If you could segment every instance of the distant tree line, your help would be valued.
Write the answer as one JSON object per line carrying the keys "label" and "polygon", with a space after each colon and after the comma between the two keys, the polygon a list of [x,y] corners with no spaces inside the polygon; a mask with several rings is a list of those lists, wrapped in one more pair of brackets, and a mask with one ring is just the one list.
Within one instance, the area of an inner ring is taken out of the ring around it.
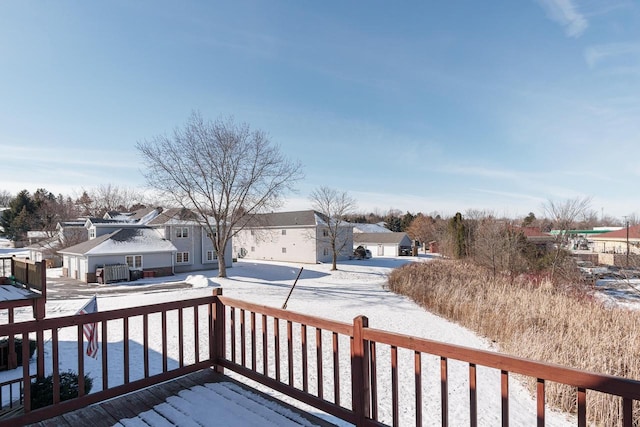
{"label": "distant tree line", "polygon": [[0,235],[14,241],[26,241],[28,231],[43,231],[49,233],[52,237],[56,230],[57,223],[85,217],[100,217],[109,211],[129,211],[145,207],[144,197],[141,192],[108,184],[94,189],[83,190],[78,197],[65,196],[61,194],[55,195],[44,188],[38,189],[32,194],[26,190],[21,191],[13,197],[7,190],[0,190],[0,206],[5,208],[0,214]]}

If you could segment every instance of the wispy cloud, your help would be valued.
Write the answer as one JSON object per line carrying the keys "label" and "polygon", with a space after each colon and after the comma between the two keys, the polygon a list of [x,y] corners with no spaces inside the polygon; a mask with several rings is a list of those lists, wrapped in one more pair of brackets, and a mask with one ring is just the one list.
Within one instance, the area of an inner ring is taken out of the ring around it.
{"label": "wispy cloud", "polygon": [[568,36],[577,38],[582,35],[588,26],[588,22],[584,15],[580,13],[572,0],[537,0],[545,10],[549,18],[555,21],[564,27],[565,32]]}
{"label": "wispy cloud", "polygon": [[594,67],[603,61],[622,56],[635,55],[640,57],[640,43],[611,43],[607,44],[595,45],[587,48],[584,53],[585,59],[589,67]]}

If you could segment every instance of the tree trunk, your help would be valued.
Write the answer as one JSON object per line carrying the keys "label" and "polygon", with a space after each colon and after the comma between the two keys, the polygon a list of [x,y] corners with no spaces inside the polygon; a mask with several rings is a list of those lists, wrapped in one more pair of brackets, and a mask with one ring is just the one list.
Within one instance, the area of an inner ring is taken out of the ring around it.
{"label": "tree trunk", "polygon": [[218,267],[219,271],[218,276],[219,277],[227,278],[226,269],[226,264],[225,260],[224,253],[220,253],[219,255],[218,253]]}

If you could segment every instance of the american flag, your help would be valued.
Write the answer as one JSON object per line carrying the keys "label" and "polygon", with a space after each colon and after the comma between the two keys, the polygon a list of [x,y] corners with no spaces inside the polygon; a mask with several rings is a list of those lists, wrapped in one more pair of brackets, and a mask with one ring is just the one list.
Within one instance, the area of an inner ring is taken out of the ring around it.
{"label": "american flag", "polygon": [[[98,342],[97,323],[87,323],[89,324],[84,324],[83,329],[84,336],[88,342],[86,352],[87,355],[94,358],[97,358],[98,346]],[[85,314],[94,313],[98,311],[97,303],[97,299],[95,295],[78,311],[77,315],[78,314]]]}

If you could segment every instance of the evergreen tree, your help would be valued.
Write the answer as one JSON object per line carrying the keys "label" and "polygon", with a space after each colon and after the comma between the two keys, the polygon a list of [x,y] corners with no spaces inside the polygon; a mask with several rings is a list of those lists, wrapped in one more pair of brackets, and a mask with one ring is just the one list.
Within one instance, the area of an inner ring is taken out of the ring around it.
{"label": "evergreen tree", "polygon": [[467,254],[467,249],[466,234],[465,225],[461,213],[458,212],[449,222],[449,230],[452,238],[453,244],[453,256],[457,259],[464,258]]}
{"label": "evergreen tree", "polygon": [[400,230],[398,231],[406,232],[409,227],[413,221],[416,217],[417,216],[415,216],[409,212],[408,212],[402,216],[400,223]]}
{"label": "evergreen tree", "polygon": [[530,212],[524,219],[522,223],[523,228],[524,227],[527,227],[533,224],[536,219],[535,214],[532,212]]}
{"label": "evergreen tree", "polygon": [[3,211],[0,220],[0,225],[3,229],[4,236],[14,241],[26,238],[27,231],[31,230],[34,222],[34,215],[36,211],[36,206],[27,190],[22,190],[9,204],[9,209]]}

